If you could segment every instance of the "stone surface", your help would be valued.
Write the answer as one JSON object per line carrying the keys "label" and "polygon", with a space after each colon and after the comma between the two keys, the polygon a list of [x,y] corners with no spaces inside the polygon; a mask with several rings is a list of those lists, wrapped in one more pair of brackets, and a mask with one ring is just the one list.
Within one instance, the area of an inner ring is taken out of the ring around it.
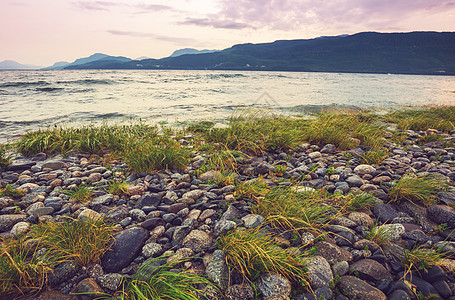
{"label": "stone surface", "polygon": [[378,289],[374,287],[362,280],[352,276],[342,276],[339,281],[338,286],[343,293],[351,300],[363,300],[368,299],[383,300],[387,300],[386,295]]}
{"label": "stone surface", "polygon": [[312,288],[315,289],[329,286],[329,281],[333,279],[333,274],[329,264],[326,259],[320,256],[316,256],[308,259],[306,262],[308,270],[309,282]]}
{"label": "stone surface", "polygon": [[140,252],[145,242],[148,237],[148,231],[140,227],[133,227],[123,231],[116,236],[114,243],[110,249],[106,252],[102,258],[102,263],[103,267],[106,272],[112,273],[120,271],[125,267],[129,265],[137,256]]}
{"label": "stone surface", "polygon": [[264,273],[258,280],[256,286],[258,290],[262,293],[265,298],[271,297],[277,295],[284,295],[289,297],[291,293],[291,283],[285,278],[280,275],[272,273]]}
{"label": "stone surface", "polygon": [[363,259],[358,261],[351,264],[351,269],[354,273],[358,273],[360,278],[365,280],[376,281],[383,279],[392,280],[392,276],[389,272],[383,265],[376,261],[371,259]]}
{"label": "stone surface", "polygon": [[212,258],[208,264],[206,270],[206,274],[209,280],[218,285],[223,290],[228,287],[229,279],[229,271],[228,267],[226,263],[224,251],[220,250],[215,250]]}
{"label": "stone surface", "polygon": [[15,224],[11,230],[11,234],[13,237],[17,237],[21,235],[22,234],[26,233],[29,229],[30,228],[30,224],[27,222],[19,222]]}
{"label": "stone surface", "polygon": [[83,295],[78,295],[78,299],[81,300],[89,300],[101,297],[105,292],[97,283],[94,278],[87,278],[78,283],[73,292],[79,294],[85,294]]}
{"label": "stone surface", "polygon": [[24,214],[8,214],[6,215],[0,215],[0,232],[4,232],[9,230],[17,223],[25,220],[27,216]]}
{"label": "stone surface", "polygon": [[246,282],[242,283],[244,284],[236,284],[229,286],[229,287],[226,292],[226,298],[229,300],[250,300],[254,299],[254,291],[252,287]]}
{"label": "stone surface", "polygon": [[209,249],[212,244],[212,239],[206,232],[199,230],[193,230],[183,239],[182,244],[183,246],[191,249],[195,252],[201,252]]}

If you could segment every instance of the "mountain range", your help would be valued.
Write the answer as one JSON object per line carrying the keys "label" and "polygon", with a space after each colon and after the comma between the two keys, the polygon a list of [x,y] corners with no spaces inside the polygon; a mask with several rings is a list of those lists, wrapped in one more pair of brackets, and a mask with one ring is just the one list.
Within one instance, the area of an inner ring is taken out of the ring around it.
{"label": "mountain range", "polygon": [[370,73],[422,74],[435,75],[455,75],[455,32],[426,32],[392,33],[365,32],[351,35],[327,36],[311,39],[289,40],[280,40],[269,43],[253,44],[249,43],[236,45],[220,51],[214,50],[197,50],[189,48],[177,50],[171,56],[159,59],[150,59],[134,60],[124,57],[116,57],[98,53],[86,58],[78,59],[71,63],[59,62],[45,69],[149,69],[244,70],[285,71]]}

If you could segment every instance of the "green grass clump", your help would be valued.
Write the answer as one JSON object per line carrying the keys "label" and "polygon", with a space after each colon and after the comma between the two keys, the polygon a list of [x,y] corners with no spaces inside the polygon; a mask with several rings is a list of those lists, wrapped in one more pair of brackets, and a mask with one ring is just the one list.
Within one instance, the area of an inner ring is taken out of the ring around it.
{"label": "green grass clump", "polygon": [[80,265],[87,265],[97,261],[108,249],[108,243],[112,238],[114,227],[105,223],[101,218],[89,218],[85,221],[75,220],[69,218],[65,218],[59,222],[55,221],[45,223],[41,223],[31,227],[30,232],[30,237],[37,239],[44,248],[49,249],[51,255],[57,258],[61,261],[74,260]]}
{"label": "green grass clump", "polygon": [[263,215],[271,225],[292,230],[298,230],[302,229],[309,230],[317,230],[325,226],[334,218],[345,213],[366,209],[372,206],[375,202],[374,197],[365,193],[355,194],[351,193],[347,195],[335,194],[331,194],[323,190],[309,191],[300,192],[298,186],[292,186],[288,187],[281,187],[272,189],[266,194],[264,198],[259,199],[258,204],[253,207],[253,211],[258,214]]}
{"label": "green grass clump", "polygon": [[397,127],[404,130],[410,129],[413,130],[422,130],[424,131],[430,128],[446,131],[450,131],[455,129],[454,125],[455,123],[455,106],[424,106],[419,108],[396,111],[392,112],[385,116],[387,121],[397,123]]}
{"label": "green grass clump", "polygon": [[219,238],[217,242],[219,247],[226,255],[226,260],[229,267],[237,271],[250,281],[253,281],[265,272],[272,272],[277,273],[303,286],[309,286],[307,280],[307,270],[305,264],[305,256],[302,254],[297,254],[281,248],[274,242],[274,238],[269,234],[263,232],[257,229],[235,230],[230,231]]}
{"label": "green grass clump", "polygon": [[0,169],[2,169],[6,167],[10,164],[11,160],[7,152],[8,145],[6,145],[0,144]]}
{"label": "green grass clump", "polygon": [[404,175],[397,181],[394,184],[389,190],[390,202],[397,202],[404,201],[417,202],[427,206],[436,204],[438,200],[437,194],[448,189],[448,185],[444,178],[429,174],[425,174],[421,175]]}
{"label": "green grass clump", "polygon": [[256,200],[260,197],[264,197],[268,193],[270,189],[261,176],[256,179],[241,182],[235,185],[235,189],[234,196],[238,199],[246,198]]}
{"label": "green grass clump", "polygon": [[302,141],[301,136],[301,131],[298,127],[295,120],[288,117],[275,116],[262,113],[247,113],[231,117],[227,128],[213,128],[203,133],[204,138],[209,142],[222,144],[226,149],[242,151],[258,155],[267,151],[292,149]]}
{"label": "green grass clump", "polygon": [[405,249],[403,258],[402,262],[406,270],[408,271],[412,270],[428,272],[433,266],[437,265],[442,258],[447,254],[438,250],[430,249],[419,246],[411,250]]}
{"label": "green grass clump", "polygon": [[93,190],[95,189],[84,184],[82,184],[78,186],[73,190],[63,190],[62,193],[67,195],[71,197],[71,200],[78,203],[84,203],[90,201],[93,197]]}
{"label": "green grass clump", "polygon": [[381,148],[372,148],[364,153],[361,158],[361,162],[365,164],[373,165],[374,164],[378,165],[382,163],[389,156],[388,154],[388,150]]}
{"label": "green grass clump", "polygon": [[15,189],[9,184],[7,184],[4,188],[0,188],[0,196],[7,196],[15,198],[23,197],[24,193],[22,190]]}
{"label": "green grass clump", "polygon": [[37,130],[26,133],[16,144],[17,150],[26,155],[33,155],[40,152],[52,153],[56,152],[65,153],[72,151],[77,151],[83,153],[101,153],[106,150],[117,151],[122,151],[129,140],[135,140],[147,138],[154,138],[158,136],[158,131],[157,127],[139,123],[140,124],[122,125],[105,125],[97,126],[93,125],[83,126],[78,128],[70,127],[61,127]]}
{"label": "green grass clump", "polygon": [[379,226],[377,224],[373,224],[369,229],[364,237],[364,238],[372,241],[376,243],[377,245],[382,246],[390,243],[392,238],[392,235],[391,230],[389,227]]}
{"label": "green grass clump", "polygon": [[3,299],[13,299],[18,296],[30,294],[39,292],[46,283],[46,275],[51,269],[55,262],[51,257],[48,252],[37,252],[38,246],[27,242],[22,236],[17,239],[10,238],[5,240],[0,243],[0,296]]}
{"label": "green grass clump", "polygon": [[186,300],[195,300],[202,299],[197,296],[203,294],[203,291],[196,286],[201,285],[205,285],[215,286],[208,279],[195,273],[188,271],[183,271],[171,270],[176,266],[186,260],[180,260],[162,264],[160,261],[166,258],[160,257],[146,261],[131,279],[124,282],[122,291],[117,295],[121,299],[135,300],[158,299],[162,299],[175,300],[179,299]]}
{"label": "green grass clump", "polygon": [[327,144],[332,144],[343,150],[347,150],[356,147],[360,145],[368,147],[382,147],[384,141],[385,130],[382,126],[375,123],[376,118],[374,114],[370,114],[363,112],[341,112],[339,113],[325,113],[317,115],[316,119],[310,121],[309,125],[304,131],[304,139],[311,143],[314,143],[322,145]]}
{"label": "green grass clump", "polygon": [[182,169],[186,167],[189,162],[190,152],[189,150],[181,146],[178,142],[168,138],[161,138],[159,139],[130,141],[130,142],[123,152],[124,158],[131,171],[139,173],[142,172],[151,172],[156,170],[172,168],[177,169]]}
{"label": "green grass clump", "polygon": [[122,180],[113,180],[113,181],[108,183],[109,187],[108,187],[107,191],[109,194],[118,195],[125,194],[127,193],[129,184],[126,181]]}

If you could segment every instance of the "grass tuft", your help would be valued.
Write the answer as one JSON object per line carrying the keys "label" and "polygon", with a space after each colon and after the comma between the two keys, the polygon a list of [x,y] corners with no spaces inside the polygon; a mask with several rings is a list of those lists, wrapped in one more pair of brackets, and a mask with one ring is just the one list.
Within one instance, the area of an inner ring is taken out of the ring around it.
{"label": "grass tuft", "polygon": [[437,194],[448,189],[448,185],[444,178],[429,174],[425,174],[421,175],[404,175],[390,188],[389,193],[390,201],[393,202],[407,201],[420,203],[426,206],[437,204],[438,199]]}
{"label": "grass tuft", "polygon": [[425,248],[422,245],[411,250],[405,249],[402,263],[403,263],[408,273],[411,270],[415,270],[419,272],[422,271],[427,272],[434,266],[438,264],[440,260],[444,257],[446,253],[437,250]]}
{"label": "grass tuft", "polygon": [[0,144],[0,169],[2,169],[8,166],[11,162],[11,157],[8,155],[7,150],[9,146],[10,145],[6,145]]}
{"label": "grass tuft", "polygon": [[455,129],[455,106],[425,106],[417,108],[395,111],[386,115],[386,121],[397,123],[397,127],[404,130],[419,130],[436,129],[444,131],[450,131]]}
{"label": "grass tuft", "polygon": [[181,260],[165,263],[165,258],[159,257],[147,261],[130,280],[125,281],[123,285],[123,289],[118,295],[120,299],[136,300],[155,299],[169,299],[196,300],[201,299],[197,296],[203,294],[202,290],[198,288],[198,285],[211,286],[215,286],[208,279],[190,271],[181,271],[173,270],[174,267],[187,260]]}
{"label": "grass tuft", "polygon": [[391,242],[392,236],[391,230],[389,227],[379,226],[377,224],[373,224],[369,229],[364,237],[364,238],[374,242],[378,245],[381,246],[388,244]]}
{"label": "grass tuft", "polygon": [[304,263],[305,259],[304,255],[288,251],[279,247],[274,241],[273,236],[256,228],[257,229],[237,230],[233,230],[221,236],[218,241],[219,248],[226,254],[226,260],[229,267],[237,271],[250,281],[253,281],[265,272],[272,272],[277,273],[303,286],[309,286],[307,280],[307,270]]}
{"label": "grass tuft", "polygon": [[88,187],[86,184],[82,184],[78,186],[73,190],[63,190],[62,193],[71,197],[71,200],[78,203],[85,203],[89,201],[93,198],[93,192],[94,188],[92,187]]}
{"label": "grass tuft", "polygon": [[37,239],[43,247],[50,250],[50,253],[61,261],[74,260],[80,265],[87,265],[98,260],[108,248],[108,242],[111,240],[114,227],[107,224],[100,218],[96,219],[90,218],[85,221],[75,220],[68,218],[64,218],[61,222],[52,221],[54,222],[41,223],[30,228],[30,237]]}
{"label": "grass tuft", "polygon": [[108,183],[109,187],[106,191],[110,194],[117,195],[125,194],[128,192],[128,188],[129,184],[126,181],[122,180],[121,181],[114,179],[113,181]]}
{"label": "grass tuft", "polygon": [[0,295],[6,299],[12,299],[18,296],[39,292],[46,283],[46,273],[50,272],[54,262],[48,252],[37,252],[38,247],[30,244],[22,237],[16,239],[6,239],[0,243]]}

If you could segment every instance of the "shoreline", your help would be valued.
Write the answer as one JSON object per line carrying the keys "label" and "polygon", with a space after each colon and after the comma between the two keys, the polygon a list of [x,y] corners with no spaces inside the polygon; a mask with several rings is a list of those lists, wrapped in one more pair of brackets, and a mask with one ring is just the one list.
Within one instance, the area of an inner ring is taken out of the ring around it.
{"label": "shoreline", "polygon": [[[26,135],[21,149],[30,155],[27,160],[16,161],[0,173],[2,193],[10,184],[9,196],[1,196],[0,224],[3,238],[25,234],[38,223],[51,223],[66,215],[81,222],[102,215],[107,225],[116,225],[115,243],[107,245],[98,258],[84,266],[69,260],[53,266],[54,274],[44,276],[49,281],[48,289],[62,293],[87,292],[112,294],[122,289],[121,281],[130,282],[141,266],[166,254],[168,262],[185,260],[172,268],[193,272],[209,279],[199,291],[220,300],[223,295],[236,299],[254,299],[253,284],[263,299],[281,294],[282,299],[338,299],[371,297],[377,299],[436,294],[446,300],[455,294],[455,245],[452,230],[455,226],[455,166],[454,129],[449,127],[450,106],[427,119],[442,128],[419,130],[386,128],[379,117],[363,112],[317,116],[314,120],[291,120],[285,117],[254,115],[241,115],[230,122],[227,128],[213,129],[213,123],[193,123],[183,132],[153,132],[153,127],[122,131],[115,127],[116,137],[136,137],[136,143],[110,138],[111,152],[101,140],[99,145],[75,143],[65,152],[68,143],[58,144],[58,138],[40,148],[30,141],[42,142],[46,136]],[[258,227],[275,249],[280,249],[300,264],[299,270],[307,270],[302,278],[291,269],[267,264],[266,273],[258,261],[253,264],[261,273],[238,269],[242,237],[256,241]],[[394,188],[404,179],[418,175],[415,190],[434,179],[436,184],[422,187],[427,197]],[[425,113],[396,116],[398,126],[426,126]],[[93,188],[86,201],[75,201],[74,194],[63,191],[80,191],[82,186]],[[52,136],[77,138],[74,132],[53,131]],[[114,182],[126,184],[117,196],[111,189]],[[428,262],[425,258],[441,254],[439,262]],[[58,156],[42,153],[51,150],[67,154]],[[227,238],[237,241],[238,247],[230,248]],[[99,154],[80,154],[83,149],[89,149]],[[14,197],[13,190],[22,190],[24,195]],[[427,257],[414,258],[420,251]],[[410,289],[406,282],[413,284],[416,290]]]}

